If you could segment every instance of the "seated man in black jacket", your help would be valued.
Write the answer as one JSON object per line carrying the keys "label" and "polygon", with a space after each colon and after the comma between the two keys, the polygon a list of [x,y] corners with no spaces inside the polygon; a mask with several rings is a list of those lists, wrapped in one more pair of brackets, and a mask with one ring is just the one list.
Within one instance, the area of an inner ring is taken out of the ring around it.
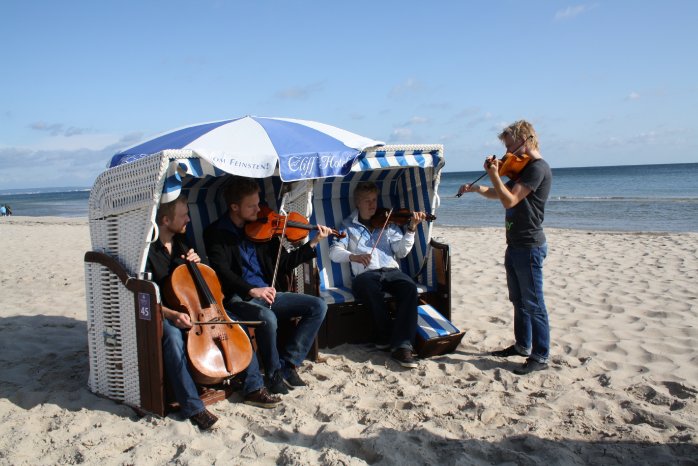
{"label": "seated man in black jacket", "polygon": [[[185,344],[186,340],[185,332],[192,327],[192,322],[189,314],[179,312],[169,307],[164,301],[162,305],[163,323],[163,355],[165,372],[176,399],[180,405],[182,416],[187,417],[202,430],[208,430],[216,423],[217,417],[206,409],[200,398],[189,368]],[[159,230],[158,240],[153,243],[149,250],[145,271],[151,272],[153,281],[162,289],[175,268],[189,260],[197,263],[201,261],[197,253],[185,245],[184,234],[189,220],[187,201],[183,195],[175,200],[160,206],[156,218]],[[245,372],[245,380],[243,384],[244,404],[270,409],[282,402],[279,398],[269,394],[264,385],[255,355]]]}
{"label": "seated man in black jacket", "polygon": [[[236,177],[227,187],[224,194],[228,211],[206,229],[204,239],[210,263],[216,272],[222,284],[226,308],[236,301],[245,301],[251,305],[237,307],[234,312],[236,317],[242,320],[262,320],[267,324],[254,330],[265,370],[268,387],[272,393],[285,394],[291,389],[307,385],[299,376],[296,369],[306,357],[326,314],[327,305],[321,298],[309,295],[287,292],[285,280],[277,280],[274,287],[271,286],[278,252],[282,243],[275,237],[266,242],[252,242],[246,237],[244,229],[246,223],[255,221],[260,208],[259,186],[255,180]],[[282,277],[302,263],[316,256],[315,248],[321,239],[327,238],[331,230],[319,224],[317,235],[308,242],[291,252],[282,247],[278,268],[277,276]],[[283,348],[277,349],[277,320],[288,320],[300,316],[300,322]]]}

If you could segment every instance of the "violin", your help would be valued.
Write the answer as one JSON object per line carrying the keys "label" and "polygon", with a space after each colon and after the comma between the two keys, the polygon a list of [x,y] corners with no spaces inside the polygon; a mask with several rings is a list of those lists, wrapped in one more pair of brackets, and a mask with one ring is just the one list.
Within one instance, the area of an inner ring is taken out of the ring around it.
{"label": "violin", "polygon": [[[521,172],[533,158],[527,154],[518,155],[514,154],[533,136],[529,136],[511,152],[508,152],[501,158],[498,173],[500,177],[504,176],[510,179],[517,179]],[[496,159],[494,155],[487,159],[487,167],[489,168]],[[469,184],[471,186],[484,177],[488,173],[486,172]],[[455,197],[461,197],[463,193],[459,193]]]}
{"label": "violin", "polygon": [[[413,216],[413,212],[406,208],[393,209],[391,214],[390,209],[384,208],[378,208],[371,218],[371,226],[375,228],[382,228],[386,223],[386,218],[388,222],[396,225],[403,226],[407,224]],[[426,214],[425,221],[432,221],[436,220],[436,216],[431,214]],[[390,217],[388,218],[389,213]]]}
{"label": "violin", "polygon": [[512,153],[507,153],[502,157],[498,172],[500,177],[504,176],[510,179],[516,179],[527,165],[533,158],[528,154],[516,155]]}
{"label": "violin", "polygon": [[[298,212],[291,212],[287,215],[281,215],[275,212],[267,206],[263,206],[260,210],[256,221],[245,224],[245,232],[247,236],[251,241],[260,242],[265,242],[270,240],[275,236],[279,236],[283,234],[288,241],[293,242],[301,240],[307,237],[310,231],[318,229],[317,225],[313,225],[309,224],[309,220]],[[332,229],[331,234],[340,238],[346,237],[346,233]]]}
{"label": "violin", "polygon": [[223,298],[222,288],[213,269],[205,265],[188,261],[174,270],[164,288],[165,300],[172,309],[186,313],[190,316],[193,326],[187,333],[186,349],[193,380],[200,384],[216,384],[245,370],[252,360],[253,350],[248,336],[239,324],[260,325],[264,322],[244,322],[234,321],[227,315],[222,304]]}

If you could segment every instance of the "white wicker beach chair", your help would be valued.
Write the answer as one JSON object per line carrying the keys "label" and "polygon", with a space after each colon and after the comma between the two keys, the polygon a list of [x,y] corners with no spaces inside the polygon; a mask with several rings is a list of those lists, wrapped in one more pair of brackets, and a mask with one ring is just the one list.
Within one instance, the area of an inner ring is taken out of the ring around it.
{"label": "white wicker beach chair", "polygon": [[[220,189],[232,175],[217,169],[188,150],[167,150],[106,170],[97,178],[89,198],[89,219],[92,249],[85,257],[87,316],[90,372],[88,386],[94,393],[128,404],[136,409],[164,415],[167,409],[164,391],[158,287],[143,275],[149,246],[156,234],[154,223],[158,205],[163,201],[173,200],[182,192],[187,194],[192,221],[187,232],[189,242],[205,260],[203,229],[225,211]],[[360,153],[348,176],[283,184],[278,175],[260,180],[261,196],[273,209],[279,209],[281,201],[286,212],[295,211],[309,217],[311,222],[336,227],[353,207],[349,194],[358,181],[370,179],[378,182],[382,188],[382,201],[386,204],[434,213],[439,203],[438,192],[439,176],[444,163],[442,146],[383,146],[379,150]],[[320,295],[330,303],[330,312],[317,337],[321,347],[365,339],[366,314],[350,295],[351,275],[348,268],[330,263],[327,243],[322,242],[316,263],[304,265],[297,275],[297,291]],[[403,262],[403,267],[418,278],[424,299],[450,319],[450,270],[448,244],[431,238],[431,225],[421,225],[413,252]],[[222,397],[219,393],[211,393],[209,402]]]}

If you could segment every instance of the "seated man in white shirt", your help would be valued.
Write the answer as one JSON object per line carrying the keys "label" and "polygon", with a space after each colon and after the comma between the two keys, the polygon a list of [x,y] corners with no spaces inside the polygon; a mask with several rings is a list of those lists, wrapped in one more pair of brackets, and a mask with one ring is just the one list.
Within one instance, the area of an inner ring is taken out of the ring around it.
{"label": "seated man in white shirt", "polygon": [[[380,349],[390,349],[392,357],[402,366],[408,368],[418,367],[413,355],[413,347],[417,325],[418,292],[415,282],[406,274],[400,271],[398,260],[404,258],[413,247],[416,227],[427,215],[422,212],[414,212],[408,223],[404,235],[399,227],[389,224],[384,228],[372,226],[371,219],[377,211],[378,186],[372,182],[361,182],[355,187],[354,196],[356,208],[343,222],[341,229],[347,236],[334,242],[330,249],[330,259],[336,263],[350,262],[353,275],[352,289],[356,297],[368,306],[373,316],[377,331],[376,346]],[[396,319],[392,322],[384,298],[384,292],[388,292],[395,297],[397,304]]]}

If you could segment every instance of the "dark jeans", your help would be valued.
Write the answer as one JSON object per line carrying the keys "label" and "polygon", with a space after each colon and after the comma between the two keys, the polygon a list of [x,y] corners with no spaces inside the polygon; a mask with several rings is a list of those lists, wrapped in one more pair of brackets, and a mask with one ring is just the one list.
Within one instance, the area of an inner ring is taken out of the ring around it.
{"label": "dark jeans", "polygon": [[[166,376],[173,390],[175,398],[181,407],[181,415],[186,418],[203,411],[204,405],[199,397],[195,383],[189,371],[186,352],[184,332],[173,324],[167,319],[163,319],[163,356]],[[264,386],[256,356],[253,352],[252,360],[244,373],[243,391],[245,395],[260,389]]]}
{"label": "dark jeans", "polygon": [[[327,305],[323,299],[315,296],[297,293],[283,292],[277,292],[275,301],[270,309],[265,301],[258,299],[243,301],[235,295],[226,303],[226,307],[230,313],[240,320],[259,320],[264,321],[265,325],[255,328],[255,335],[266,373],[269,376],[280,369],[286,364],[294,366],[299,366],[308,354],[327,311]],[[277,336],[278,320],[287,321],[296,317],[300,317],[300,321],[292,335],[280,351],[277,347]]]}
{"label": "dark jeans", "polygon": [[549,356],[550,338],[548,314],[543,295],[543,263],[547,253],[547,244],[533,248],[507,247],[505,254],[505,267],[509,294],[509,298],[514,307],[514,330],[517,349],[524,354],[530,354],[532,359],[543,363],[547,362]]}
{"label": "dark jeans", "polygon": [[[362,273],[353,278],[352,289],[358,299],[366,304],[372,313],[378,334],[377,338],[379,343],[389,343],[392,349],[401,348],[412,349],[416,334],[417,322],[418,290],[415,283],[408,275],[395,268],[383,268],[385,269],[370,270]],[[385,304],[384,292],[389,292],[395,299],[397,303],[397,314],[394,323],[391,319]]]}

